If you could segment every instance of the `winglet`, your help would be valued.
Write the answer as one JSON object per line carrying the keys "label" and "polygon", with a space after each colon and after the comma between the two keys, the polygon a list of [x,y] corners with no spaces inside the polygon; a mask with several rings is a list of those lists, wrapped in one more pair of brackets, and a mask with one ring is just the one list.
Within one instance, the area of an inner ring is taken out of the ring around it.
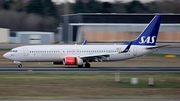
{"label": "winglet", "polygon": [[82,44],[82,45],[86,45],[87,41],[88,40],[84,40]]}
{"label": "winglet", "polygon": [[132,40],[125,49],[121,52],[119,53],[124,53],[128,52],[131,46],[132,42]]}

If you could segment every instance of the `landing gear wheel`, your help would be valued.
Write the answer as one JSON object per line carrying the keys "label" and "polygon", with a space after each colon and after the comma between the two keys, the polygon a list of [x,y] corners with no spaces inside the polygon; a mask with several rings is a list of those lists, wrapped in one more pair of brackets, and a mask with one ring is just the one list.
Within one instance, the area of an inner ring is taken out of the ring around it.
{"label": "landing gear wheel", "polygon": [[87,62],[85,65],[86,68],[90,68],[90,64]]}
{"label": "landing gear wheel", "polygon": [[78,65],[79,68],[82,68],[83,67],[83,63],[82,65]]}
{"label": "landing gear wheel", "polygon": [[21,68],[22,68],[22,64],[19,64],[18,67]]}

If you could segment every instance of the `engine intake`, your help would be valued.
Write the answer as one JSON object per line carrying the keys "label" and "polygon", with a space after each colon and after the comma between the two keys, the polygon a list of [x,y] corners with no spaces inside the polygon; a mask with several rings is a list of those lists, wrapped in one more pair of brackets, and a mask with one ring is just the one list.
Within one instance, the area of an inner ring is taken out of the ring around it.
{"label": "engine intake", "polygon": [[83,64],[83,60],[77,57],[67,57],[63,58],[63,64],[66,65],[82,65]]}

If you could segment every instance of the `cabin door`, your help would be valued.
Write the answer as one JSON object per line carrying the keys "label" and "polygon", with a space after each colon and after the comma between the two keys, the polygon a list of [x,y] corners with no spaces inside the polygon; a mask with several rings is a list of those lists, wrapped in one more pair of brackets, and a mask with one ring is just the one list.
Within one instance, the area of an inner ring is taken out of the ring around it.
{"label": "cabin door", "polygon": [[24,56],[28,56],[28,48],[25,47],[23,50],[24,50]]}

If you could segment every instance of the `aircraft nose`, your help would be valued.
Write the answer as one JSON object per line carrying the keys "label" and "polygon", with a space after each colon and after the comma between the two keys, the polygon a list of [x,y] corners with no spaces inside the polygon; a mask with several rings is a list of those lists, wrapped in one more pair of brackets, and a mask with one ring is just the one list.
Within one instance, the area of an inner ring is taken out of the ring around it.
{"label": "aircraft nose", "polygon": [[4,58],[8,58],[8,53],[5,53],[3,56]]}

